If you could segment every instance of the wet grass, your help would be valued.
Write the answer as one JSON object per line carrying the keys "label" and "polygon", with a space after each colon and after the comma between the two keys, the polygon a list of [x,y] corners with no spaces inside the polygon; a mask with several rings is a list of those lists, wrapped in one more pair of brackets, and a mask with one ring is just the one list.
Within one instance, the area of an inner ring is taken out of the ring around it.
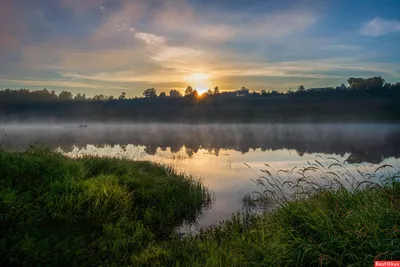
{"label": "wet grass", "polygon": [[[203,230],[199,235],[188,237],[182,240],[157,245],[152,251],[158,252],[150,262],[148,257],[141,260],[148,265],[177,266],[373,266],[373,260],[400,260],[400,186],[398,170],[388,165],[371,172],[356,171],[358,176],[339,163],[328,166],[313,163],[305,168],[274,172],[268,168],[262,171],[267,175],[254,180],[262,190],[246,197],[244,201],[252,207],[263,207],[267,212],[263,214],[246,213],[234,215],[231,220],[222,223],[218,226]],[[388,168],[392,170],[383,175],[378,175],[379,171]],[[285,176],[294,179],[286,181]]]}
{"label": "wet grass", "polygon": [[193,220],[211,199],[208,193],[200,182],[176,174],[172,169],[145,162],[134,162],[126,160],[85,157],[77,159],[69,159],[57,153],[41,149],[32,149],[24,153],[0,152],[0,265],[5,266],[220,266],[373,266],[373,260],[400,260],[400,191],[399,170],[387,165],[375,170],[348,170],[345,165],[334,161],[327,166],[316,160],[304,168],[274,171],[268,165],[262,171],[265,175],[253,181],[260,186],[260,191],[247,196],[244,200],[250,208],[263,208],[264,214],[245,213],[233,215],[231,219],[217,226],[204,229],[197,235],[181,237],[172,230],[185,221]]}
{"label": "wet grass", "polygon": [[137,255],[142,255],[150,247],[169,238],[174,232],[174,228],[185,222],[193,220],[210,201],[210,195],[199,181],[176,174],[172,169],[147,162],[133,161],[118,159],[87,157],[72,159],[43,148],[33,148],[24,153],[0,152],[0,266],[122,266],[134,264]]}

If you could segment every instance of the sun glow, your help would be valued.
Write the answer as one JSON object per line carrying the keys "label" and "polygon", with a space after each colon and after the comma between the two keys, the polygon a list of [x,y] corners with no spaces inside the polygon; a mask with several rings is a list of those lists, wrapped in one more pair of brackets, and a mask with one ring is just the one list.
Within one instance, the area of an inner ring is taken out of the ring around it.
{"label": "sun glow", "polygon": [[203,82],[208,80],[209,76],[208,74],[200,73],[194,73],[188,76],[186,76],[186,80],[188,81],[195,82]]}
{"label": "sun glow", "polygon": [[186,82],[188,82],[199,94],[200,95],[207,91],[210,86],[210,79],[209,81],[210,75],[208,74],[203,73],[197,72],[199,73],[193,73],[189,75],[184,78]]}

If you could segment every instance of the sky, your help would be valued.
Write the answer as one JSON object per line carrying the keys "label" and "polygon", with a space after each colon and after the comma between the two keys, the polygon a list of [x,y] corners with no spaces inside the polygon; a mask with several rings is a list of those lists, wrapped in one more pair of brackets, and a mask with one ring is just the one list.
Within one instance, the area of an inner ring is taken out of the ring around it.
{"label": "sky", "polygon": [[221,91],[238,89],[243,86],[257,91],[262,89],[284,91],[295,89],[302,83],[306,88],[315,87],[338,86],[352,76],[362,77],[381,76],[388,82],[400,81],[400,0],[394,0],[273,0],[50,0],[0,0],[0,89],[11,88],[66,90],[76,93],[116,95],[126,91],[127,96],[140,96],[145,88],[156,88],[158,93],[175,89],[182,90],[189,85],[201,92],[218,85]]}

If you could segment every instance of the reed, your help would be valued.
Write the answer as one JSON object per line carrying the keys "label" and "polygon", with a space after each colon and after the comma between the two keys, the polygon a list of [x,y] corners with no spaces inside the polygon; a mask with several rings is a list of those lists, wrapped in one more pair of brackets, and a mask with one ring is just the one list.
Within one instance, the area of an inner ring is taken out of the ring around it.
{"label": "reed", "polygon": [[383,165],[374,170],[364,165],[354,170],[334,159],[327,166],[327,162],[317,158],[314,162],[309,162],[305,167],[274,171],[268,164],[263,171],[263,175],[253,181],[260,186],[260,190],[245,197],[244,202],[252,209],[262,209],[262,213],[246,212],[235,214],[230,220],[223,222],[218,226],[205,229],[195,236],[190,236],[175,242],[168,241],[161,245],[157,244],[152,251],[157,251],[153,256],[143,255],[138,262],[145,265],[176,266],[373,266],[373,260],[400,260],[400,194],[399,169],[389,165]]}

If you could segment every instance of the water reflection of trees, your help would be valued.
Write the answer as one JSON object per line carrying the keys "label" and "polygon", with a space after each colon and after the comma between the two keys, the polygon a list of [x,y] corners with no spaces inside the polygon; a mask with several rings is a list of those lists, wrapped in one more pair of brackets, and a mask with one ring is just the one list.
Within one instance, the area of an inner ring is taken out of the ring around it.
{"label": "water reflection of trees", "polygon": [[400,157],[400,128],[396,126],[383,126],[377,127],[358,125],[261,125],[257,124],[241,125],[197,125],[175,124],[139,124],[129,126],[109,125],[105,127],[97,126],[89,127],[83,130],[74,127],[53,129],[50,131],[44,127],[37,127],[27,128],[23,130],[16,128],[7,129],[8,135],[3,137],[2,146],[8,149],[23,149],[36,142],[42,143],[54,148],[59,147],[65,152],[72,152],[75,146],[79,149],[85,149],[87,144],[92,144],[99,148],[120,146],[125,152],[128,144],[144,146],[147,154],[153,155],[157,153],[157,148],[165,151],[168,147],[174,154],[185,148],[186,154],[190,157],[197,153],[200,149],[204,149],[218,157],[221,149],[231,149],[246,154],[252,149],[261,149],[261,151],[285,149],[295,150],[301,156],[308,153],[338,154],[342,156],[349,152],[348,163],[355,163],[367,162],[372,163],[380,163],[382,158],[393,157]]}

